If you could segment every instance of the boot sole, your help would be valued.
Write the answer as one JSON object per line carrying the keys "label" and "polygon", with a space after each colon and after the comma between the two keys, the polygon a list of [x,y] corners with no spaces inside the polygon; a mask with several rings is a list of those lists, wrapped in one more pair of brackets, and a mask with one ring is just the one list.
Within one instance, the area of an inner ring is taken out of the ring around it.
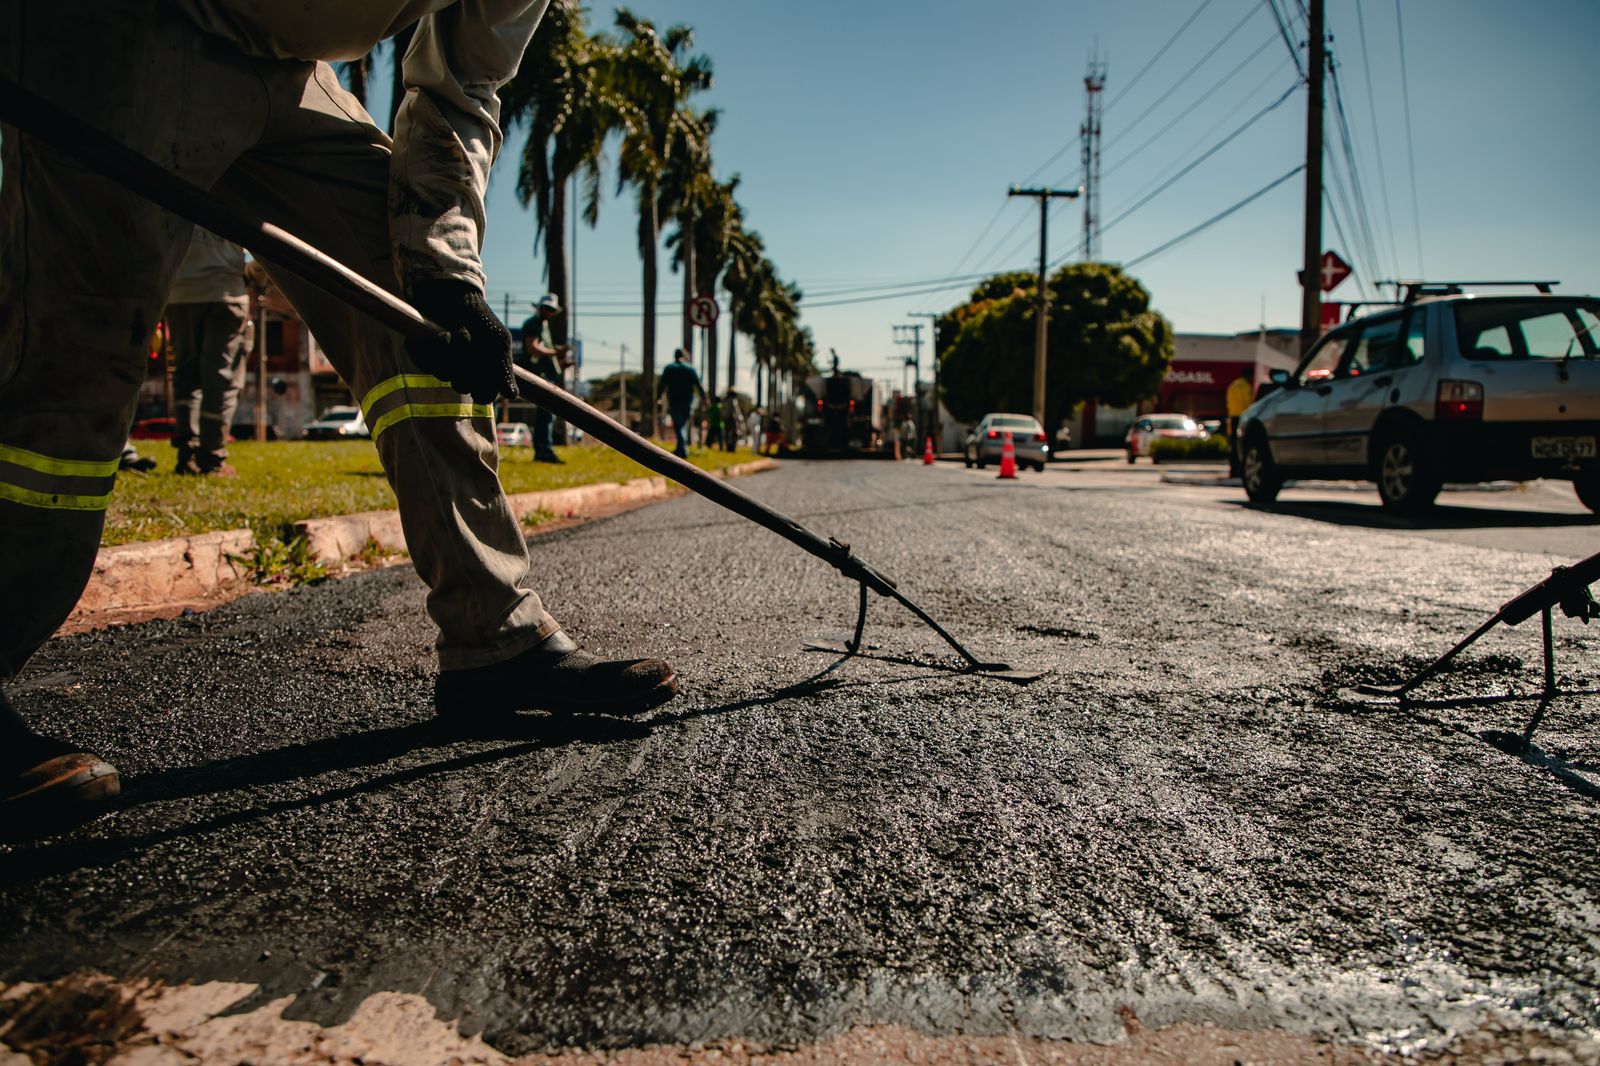
{"label": "boot sole", "polygon": [[120,794],[120,774],[111,764],[98,760],[92,764],[72,767],[0,802],[0,840],[11,842],[25,841],[67,830],[105,813]]}
{"label": "boot sole", "polygon": [[436,704],[436,715],[440,721],[468,728],[513,720],[520,711],[543,711],[559,714],[598,714],[627,717],[643,714],[669,701],[679,693],[679,686],[674,673],[649,689],[628,697],[609,700],[581,699],[566,699],[546,696],[536,701],[520,702],[516,705],[489,708],[464,705],[454,700],[447,704]]}
{"label": "boot sole", "polygon": [[573,714],[591,713],[626,717],[644,713],[667,702],[679,693],[679,686],[674,673],[651,689],[623,700],[603,701],[547,699],[528,709]]}

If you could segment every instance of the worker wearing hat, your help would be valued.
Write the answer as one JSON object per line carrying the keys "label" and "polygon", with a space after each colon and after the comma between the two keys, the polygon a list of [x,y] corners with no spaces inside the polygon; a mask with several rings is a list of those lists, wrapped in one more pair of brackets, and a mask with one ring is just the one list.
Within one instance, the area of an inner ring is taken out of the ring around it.
{"label": "worker wearing hat", "polygon": [[[537,313],[524,321],[521,331],[522,352],[517,362],[558,388],[564,386],[565,370],[573,365],[570,345],[553,345],[548,324],[562,313],[560,301],[555,293],[547,293],[535,304]],[[536,460],[549,463],[562,463],[553,446],[554,415],[542,408],[538,408],[534,418],[533,434]]]}
{"label": "worker wearing hat", "polygon": [[[670,698],[678,689],[672,668],[658,659],[604,662],[580,648],[545,610],[533,584],[527,543],[498,478],[493,402],[516,394],[510,333],[487,306],[482,258],[486,187],[501,142],[499,89],[515,71],[549,0],[117,0],[10,0],[0,5],[0,73],[240,210],[293,231],[373,282],[403,296],[442,330],[432,338],[408,341],[286,271],[266,267],[359,400],[390,485],[437,637],[436,713],[445,728],[498,729],[519,710],[636,714]],[[8,686],[74,607],[93,569],[118,465],[146,373],[146,346],[194,230],[190,224],[8,126],[0,132],[0,575],[0,685]],[[0,688],[0,832],[36,834],[116,795],[121,777],[109,761],[45,732],[48,697],[15,708]],[[406,92],[390,138],[341,84],[329,61],[356,59],[410,24],[416,33],[402,60]]]}

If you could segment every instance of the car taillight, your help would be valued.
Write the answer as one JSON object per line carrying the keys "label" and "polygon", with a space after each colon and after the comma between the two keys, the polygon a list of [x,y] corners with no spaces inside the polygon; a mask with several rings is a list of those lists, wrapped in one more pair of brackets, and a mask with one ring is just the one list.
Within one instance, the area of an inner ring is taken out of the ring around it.
{"label": "car taillight", "polygon": [[1470,381],[1445,379],[1438,382],[1435,418],[1440,421],[1478,421],[1482,419],[1484,398],[1482,383]]}
{"label": "car taillight", "polygon": [[992,440],[994,439],[998,439],[1000,435],[998,430],[992,429],[987,432],[987,438]]}
{"label": "car taillight", "polygon": [[817,408],[820,413],[824,408],[824,399],[819,398],[817,402]]}
{"label": "car taillight", "polygon": [[852,412],[856,406],[856,401],[852,398],[849,402],[849,408]]}
{"label": "car taillight", "polygon": [[1047,437],[1043,432],[1033,434],[1033,441],[1042,443],[1047,441]]}

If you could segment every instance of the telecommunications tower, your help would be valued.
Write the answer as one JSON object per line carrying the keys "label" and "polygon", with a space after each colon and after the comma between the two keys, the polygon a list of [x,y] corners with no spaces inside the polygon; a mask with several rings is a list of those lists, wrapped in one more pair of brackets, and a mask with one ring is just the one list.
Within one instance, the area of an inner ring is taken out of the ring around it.
{"label": "telecommunications tower", "polygon": [[1085,261],[1098,261],[1100,257],[1099,225],[1100,220],[1101,120],[1103,91],[1107,69],[1106,64],[1098,59],[1097,54],[1091,56],[1084,80],[1086,92],[1086,110],[1084,122],[1080,129],[1083,171],[1083,257]]}

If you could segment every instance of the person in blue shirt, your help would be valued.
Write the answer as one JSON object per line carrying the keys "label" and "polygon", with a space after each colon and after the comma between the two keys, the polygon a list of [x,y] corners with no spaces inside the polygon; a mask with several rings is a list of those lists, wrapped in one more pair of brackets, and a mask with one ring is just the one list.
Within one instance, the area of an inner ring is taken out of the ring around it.
{"label": "person in blue shirt", "polygon": [[666,397],[676,436],[675,454],[681,458],[687,458],[691,414],[696,393],[704,400],[705,392],[698,375],[683,348],[677,348],[674,354],[674,360],[664,368],[660,376],[660,387]]}

